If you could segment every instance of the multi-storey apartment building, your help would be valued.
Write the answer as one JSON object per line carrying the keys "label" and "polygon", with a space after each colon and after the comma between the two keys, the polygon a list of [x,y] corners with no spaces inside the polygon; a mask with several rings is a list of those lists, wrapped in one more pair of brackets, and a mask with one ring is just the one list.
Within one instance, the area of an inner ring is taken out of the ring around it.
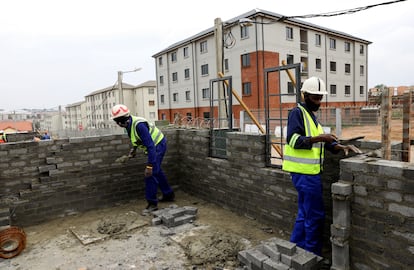
{"label": "multi-storey apartment building", "polygon": [[66,120],[67,118],[66,128],[72,130],[83,130],[83,129],[86,125],[86,102],[84,101],[80,101],[82,102],[78,102],[71,104],[70,104],[65,107],[66,113]]}
{"label": "multi-storey apartment building", "polygon": [[[301,63],[300,77],[301,82],[312,76],[318,76],[325,81],[329,94],[326,99],[330,106],[357,106],[366,104],[367,98],[368,45],[369,41],[341,32],[295,19],[288,19],[277,13],[256,9],[224,22],[222,28],[223,48],[216,48],[217,40],[217,27],[213,27],[172,45],[154,55],[155,60],[159,107],[159,118],[172,121],[178,116],[210,118],[210,80],[218,77],[217,52],[223,50],[222,67],[225,76],[231,76],[234,89],[250,109],[264,109],[264,69],[281,66],[283,60],[288,64]],[[280,73],[278,80],[278,92],[293,94],[284,96],[276,106],[290,107],[295,105],[296,101],[294,85],[286,74]],[[233,111],[236,118],[242,108],[238,102],[234,101]]]}
{"label": "multi-storey apartment building", "polygon": [[[120,90],[117,84],[116,85],[95,91],[85,97],[85,110],[86,128],[108,128],[116,126],[112,119],[111,110],[113,106],[119,103],[125,104],[129,109],[132,114],[145,118],[150,121],[154,121],[158,120],[157,115],[158,106],[157,105],[157,100],[156,81],[148,81],[136,86],[135,86],[122,82],[122,95],[120,94]],[[121,96],[123,100],[121,103]]]}

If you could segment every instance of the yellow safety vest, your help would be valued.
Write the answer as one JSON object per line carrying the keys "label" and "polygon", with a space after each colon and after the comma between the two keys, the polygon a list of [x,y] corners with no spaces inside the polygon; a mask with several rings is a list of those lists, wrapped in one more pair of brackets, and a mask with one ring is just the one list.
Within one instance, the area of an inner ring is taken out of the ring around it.
{"label": "yellow safety vest", "polygon": [[130,137],[132,145],[137,147],[146,153],[147,151],[146,147],[142,144],[142,141],[138,134],[137,135],[136,127],[139,123],[144,122],[148,124],[151,137],[155,145],[157,145],[164,137],[163,133],[152,123],[148,122],[145,118],[133,116],[132,115],[131,133]]}
{"label": "yellow safety vest", "polygon": [[[295,149],[294,146],[300,134],[294,133],[289,142],[285,146],[283,158],[282,169],[286,171],[291,172],[303,174],[314,175],[321,173],[324,157],[324,142],[314,143],[311,149]],[[299,104],[297,106],[301,109],[304,120],[305,135],[314,137],[324,133],[322,126],[320,123],[316,125],[311,116],[304,107]]]}

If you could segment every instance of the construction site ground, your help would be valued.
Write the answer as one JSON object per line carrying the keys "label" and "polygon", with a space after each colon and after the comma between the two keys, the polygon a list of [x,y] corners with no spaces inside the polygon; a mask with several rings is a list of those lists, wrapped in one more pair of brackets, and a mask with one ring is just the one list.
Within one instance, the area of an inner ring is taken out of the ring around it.
{"label": "construction site ground", "polygon": [[[116,207],[76,214],[47,222],[39,225],[23,228],[27,237],[27,247],[17,256],[10,259],[0,259],[0,270],[70,270],[115,269],[119,270],[136,269],[144,270],[203,269],[236,269],[240,266],[235,256],[239,250],[257,245],[261,241],[274,237],[289,238],[274,229],[256,221],[232,212],[177,190],[175,205],[180,206],[192,206],[198,209],[197,217],[194,222],[171,228],[160,225],[151,225],[151,216],[142,216],[141,211],[147,204],[142,198]],[[360,136],[365,136],[365,140],[381,140],[381,126],[367,126],[363,127],[343,128],[341,138],[345,139]],[[402,141],[402,121],[394,121],[392,127],[390,136],[392,141]],[[171,203],[160,203],[159,208],[169,207]]]}
{"label": "construction site ground", "polygon": [[[23,228],[27,237],[27,245],[23,252],[11,259],[0,259],[0,270],[70,270],[115,269],[119,270],[136,269],[142,270],[209,269],[238,269],[237,252],[256,245],[261,241],[274,237],[286,238],[269,227],[263,225],[254,220],[236,214],[177,190],[175,204],[180,207],[185,206],[192,206],[198,209],[197,217],[194,222],[170,228],[163,225],[152,225],[150,216],[141,216],[141,211],[146,205],[145,200],[139,200],[115,207],[78,214],[58,219],[39,225]],[[170,207],[171,203],[159,203],[160,208]],[[116,228],[122,225],[123,229],[117,232]]]}

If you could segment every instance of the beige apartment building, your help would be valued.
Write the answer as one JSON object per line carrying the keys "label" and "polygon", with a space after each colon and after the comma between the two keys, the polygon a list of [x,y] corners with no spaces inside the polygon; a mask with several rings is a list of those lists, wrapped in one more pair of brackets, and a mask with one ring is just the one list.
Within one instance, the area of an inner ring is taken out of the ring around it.
{"label": "beige apartment building", "polygon": [[[152,56],[155,60],[159,107],[159,118],[172,121],[177,117],[210,118],[210,80],[218,78],[218,62],[222,62],[224,76],[231,76],[233,88],[249,108],[260,110],[264,108],[264,69],[281,66],[284,60],[288,65],[300,63],[300,82],[312,76],[318,76],[325,81],[329,93],[325,106],[364,106],[367,101],[368,80],[367,76],[368,66],[368,46],[371,42],[336,30],[295,19],[286,19],[283,15],[263,10],[256,9],[224,22],[219,29],[212,20],[212,27],[186,39],[178,42]],[[270,104],[275,107],[293,107],[296,103],[295,88],[287,73],[280,72],[275,86],[280,93],[293,94],[283,96],[280,101]],[[233,113],[236,118],[243,109],[237,100],[233,100]],[[219,37],[214,32],[222,30],[222,43],[218,42]],[[222,51],[222,61],[216,56]],[[215,44],[223,44],[221,49]]]}
{"label": "beige apartment building", "polygon": [[158,106],[157,105],[157,99],[156,82],[151,80],[135,86],[122,82],[122,95],[120,95],[120,88],[116,85],[92,92],[85,97],[85,101],[66,108],[68,110],[72,112],[68,115],[71,126],[79,130],[79,125],[82,125],[82,129],[111,128],[116,126],[112,119],[111,112],[112,107],[119,103],[124,103],[129,109],[131,113],[145,118],[150,121],[154,121],[158,120],[157,115]]}

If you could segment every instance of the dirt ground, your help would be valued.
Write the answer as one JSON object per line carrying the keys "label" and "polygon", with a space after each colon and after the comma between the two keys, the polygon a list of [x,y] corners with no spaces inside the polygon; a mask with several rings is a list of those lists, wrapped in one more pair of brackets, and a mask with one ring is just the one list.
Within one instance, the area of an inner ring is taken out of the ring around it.
{"label": "dirt ground", "polygon": [[[364,136],[364,140],[372,140],[381,141],[382,131],[382,125],[366,125],[364,126],[360,126],[346,127],[342,128],[342,134],[341,138],[347,139],[358,136]],[[403,134],[403,125],[402,120],[392,120],[390,127],[390,138],[392,142],[402,142]]]}
{"label": "dirt ground", "polygon": [[[160,225],[151,225],[151,216],[141,216],[141,211],[145,206],[145,200],[135,201],[127,204],[112,208],[93,211],[51,221],[40,225],[24,228],[27,236],[27,247],[16,257],[9,259],[0,259],[0,270],[72,270],[113,269],[122,270],[133,269],[146,270],[215,269],[238,269],[239,265],[236,258],[238,251],[257,245],[261,241],[274,237],[287,238],[272,229],[246,217],[241,216],[189,195],[178,190],[174,204],[180,207],[185,206],[192,206],[198,208],[197,219],[192,223],[170,228]],[[159,208],[169,207],[172,203],[160,203]],[[96,240],[95,235],[100,235],[101,240]],[[88,237],[93,240],[87,244]]]}

